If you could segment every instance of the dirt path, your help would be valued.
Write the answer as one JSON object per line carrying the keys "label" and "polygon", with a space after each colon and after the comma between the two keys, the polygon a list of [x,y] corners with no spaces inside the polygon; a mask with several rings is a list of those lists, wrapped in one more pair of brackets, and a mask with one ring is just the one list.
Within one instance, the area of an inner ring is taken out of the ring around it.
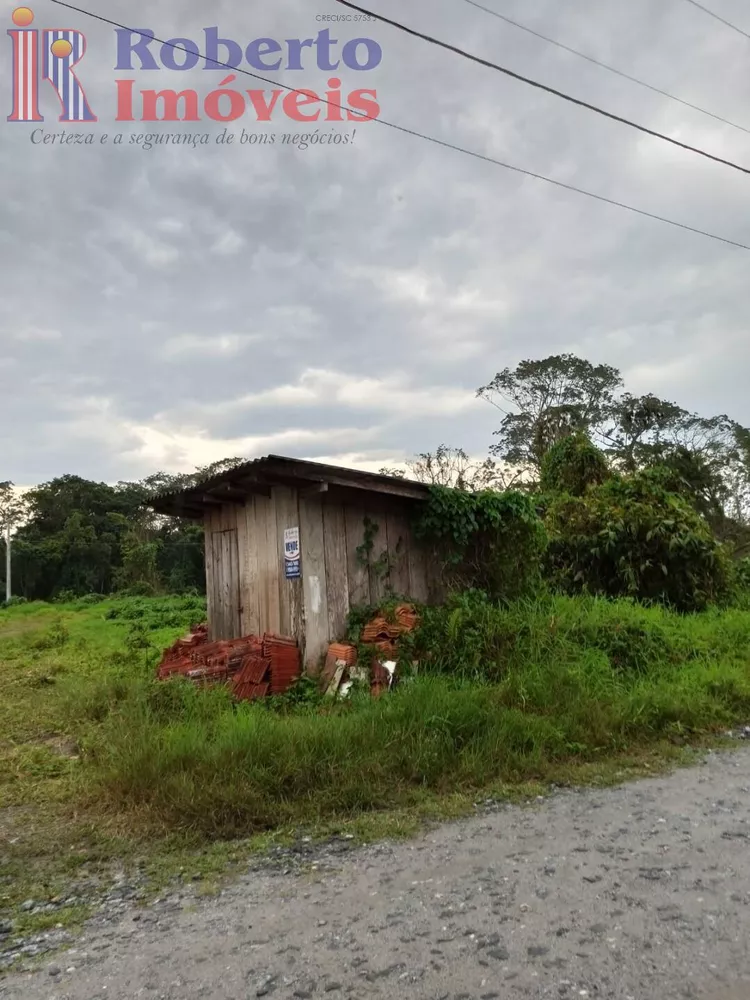
{"label": "dirt path", "polygon": [[350,997],[476,1000],[548,997],[665,1000],[675,997],[738,1000],[750,987],[750,750],[710,755],[702,766],[613,790],[566,792],[530,808],[505,807],[494,813],[445,826],[414,842],[356,850],[336,861],[333,854],[308,873],[250,874],[215,898],[194,903],[177,895],[141,915],[131,910],[117,925],[89,929],[75,949],[34,973],[10,977],[0,984],[2,1000],[159,1000]]}

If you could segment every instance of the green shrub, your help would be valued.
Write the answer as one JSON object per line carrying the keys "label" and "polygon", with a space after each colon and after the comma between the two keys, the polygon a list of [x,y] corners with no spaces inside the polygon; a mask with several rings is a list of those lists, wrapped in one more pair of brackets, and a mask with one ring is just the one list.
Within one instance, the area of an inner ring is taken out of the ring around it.
{"label": "green shrub", "polygon": [[135,597],[156,597],[158,592],[156,585],[151,582],[141,580],[132,583],[127,586],[117,588],[117,595],[124,598]]}
{"label": "green shrub", "polygon": [[62,588],[56,593],[53,599],[53,603],[60,604],[72,603],[76,601],[81,597],[75,590]]}
{"label": "green shrub", "polygon": [[0,601],[0,609],[11,609],[28,603],[26,598],[18,596],[12,596],[10,600]]}
{"label": "green shrub", "polygon": [[104,595],[91,593],[75,599],[75,604],[76,608],[82,608],[102,603],[108,598]]}
{"label": "green shrub", "polygon": [[432,547],[434,557],[442,567],[444,580],[450,589],[477,588],[498,599],[513,599],[532,590],[539,580],[541,559],[546,543],[545,530],[531,499],[522,493],[485,491],[473,493],[434,486],[416,524],[416,534]]}
{"label": "green shrub", "polygon": [[734,569],[736,584],[741,589],[750,592],[750,557],[747,557],[735,563]]}
{"label": "green shrub", "polygon": [[284,694],[268,697],[264,702],[265,706],[279,712],[285,712],[303,709],[315,709],[324,704],[325,694],[321,690],[319,681],[307,675],[301,675]]}
{"label": "green shrub", "polygon": [[750,557],[738,561],[733,564],[733,591],[732,604],[737,607],[750,611]]}
{"label": "green shrub", "polygon": [[540,479],[540,488],[543,494],[556,494],[565,493],[579,497],[584,495],[589,487],[599,485],[607,480],[611,474],[606,458],[584,433],[577,433],[568,436],[549,450],[542,461]]}
{"label": "green shrub", "polygon": [[627,478],[616,477],[591,490],[583,497],[560,496],[547,510],[546,523],[550,540],[545,559],[546,574],[553,586],[567,593],[587,592],[612,597],[629,596],[642,601],[665,603],[680,611],[699,610],[728,596],[731,584],[730,561],[724,549],[715,539],[708,524],[684,499],[665,490],[659,476],[643,473]]}
{"label": "green shrub", "polygon": [[504,605],[490,601],[479,592],[454,595],[445,606],[425,608],[419,628],[413,638],[412,654],[430,671],[495,683],[515,672],[525,672],[532,664],[543,670],[576,661],[588,653],[603,654],[608,668],[618,675],[644,674],[662,667],[672,668],[743,654],[750,661],[750,615],[742,612],[711,610],[698,615],[678,615],[659,606],[647,607],[628,599],[614,601],[603,598],[556,596]]}
{"label": "green shrub", "polygon": [[70,637],[68,627],[61,618],[55,618],[47,629],[23,637],[23,643],[27,648],[39,651],[58,649],[66,645]]}
{"label": "green shrub", "polygon": [[186,629],[205,620],[206,612],[205,598],[195,595],[185,595],[178,597],[148,598],[142,597],[120,598],[109,607],[105,614],[106,619],[140,624],[144,630],[154,631],[169,628],[181,628]]}

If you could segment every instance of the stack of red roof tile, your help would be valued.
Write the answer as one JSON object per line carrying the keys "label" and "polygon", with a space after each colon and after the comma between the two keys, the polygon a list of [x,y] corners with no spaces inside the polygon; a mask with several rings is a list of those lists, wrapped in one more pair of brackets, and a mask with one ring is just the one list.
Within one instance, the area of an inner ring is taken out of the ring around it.
{"label": "stack of red roof tile", "polygon": [[270,687],[268,676],[271,669],[271,661],[259,655],[251,654],[244,658],[240,671],[235,676],[233,680],[233,693],[238,700],[253,700],[264,697],[268,694]]}
{"label": "stack of red roof tile", "polygon": [[[326,691],[331,684],[337,672],[338,664],[343,662],[346,666],[346,670],[356,665],[357,661],[357,651],[355,646],[347,643],[334,643],[329,646],[324,666],[320,678],[321,688]],[[344,671],[340,680],[341,681],[346,671]]]}
{"label": "stack of red roof tile", "polygon": [[361,634],[361,641],[366,644],[370,645],[382,642],[388,642],[400,634],[400,628],[390,623],[383,616],[378,616],[363,627]]}
{"label": "stack of red roof tile", "polygon": [[159,676],[163,678],[173,673],[182,672],[181,668],[185,668],[188,662],[192,662],[191,657],[193,651],[207,643],[208,637],[207,625],[199,625],[191,630],[190,634],[174,643],[172,647],[166,650],[159,667]]}
{"label": "stack of red roof tile", "polygon": [[388,621],[382,614],[376,617],[364,627],[361,633],[361,641],[366,644],[375,646],[386,656],[390,659],[396,658],[396,649],[398,640],[404,633],[413,631],[417,627],[419,619],[416,610],[412,605],[402,604],[395,608],[393,616],[396,621]]}
{"label": "stack of red roof tile", "polygon": [[270,689],[272,694],[284,694],[299,677],[301,673],[300,651],[295,640],[285,637],[272,634],[265,634],[263,641],[263,656],[270,661]]}
{"label": "stack of red roof tile", "polygon": [[413,631],[418,623],[418,614],[413,606],[404,604],[397,607],[394,612],[395,622],[389,622],[382,614],[376,617],[363,628],[361,635],[361,641],[366,644],[378,645],[382,643],[392,643],[400,637],[403,633]]}
{"label": "stack of red roof tile", "polygon": [[233,640],[224,640],[208,643],[206,628],[202,626],[185,639],[179,641],[166,651],[158,668],[158,675],[161,680],[180,674],[197,683],[218,683],[231,684],[234,695],[241,699],[256,699],[267,695],[284,693],[301,674],[300,652],[295,640],[269,634],[262,639],[255,636],[248,636]]}
{"label": "stack of red roof tile", "polygon": [[394,677],[383,664],[396,661],[398,657],[398,641],[405,633],[412,632],[418,626],[419,620],[415,607],[409,604],[401,604],[395,608],[390,621],[383,614],[379,614],[363,627],[360,638],[362,643],[378,647],[380,662],[373,663],[370,674],[371,692],[375,698],[393,685]]}
{"label": "stack of red roof tile", "polygon": [[401,629],[401,633],[406,632],[414,631],[417,627],[419,623],[419,618],[416,610],[412,605],[402,604],[395,609],[395,617]]}

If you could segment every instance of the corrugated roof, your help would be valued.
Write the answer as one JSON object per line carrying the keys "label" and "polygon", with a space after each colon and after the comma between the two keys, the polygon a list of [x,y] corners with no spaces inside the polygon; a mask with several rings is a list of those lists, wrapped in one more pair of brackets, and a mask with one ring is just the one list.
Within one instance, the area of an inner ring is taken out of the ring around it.
{"label": "corrugated roof", "polygon": [[274,486],[284,485],[303,489],[318,486],[322,489],[329,486],[421,501],[427,497],[429,488],[426,484],[406,479],[274,455],[270,455],[242,464],[208,479],[176,491],[166,492],[153,497],[148,505],[161,514],[199,518],[212,506],[222,502],[240,502],[252,494],[266,493]]}

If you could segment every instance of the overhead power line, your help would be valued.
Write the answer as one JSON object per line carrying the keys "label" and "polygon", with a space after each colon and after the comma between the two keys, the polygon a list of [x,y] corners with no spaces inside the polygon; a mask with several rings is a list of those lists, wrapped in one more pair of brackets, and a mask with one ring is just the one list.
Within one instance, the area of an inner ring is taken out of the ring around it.
{"label": "overhead power line", "polygon": [[401,23],[361,7],[347,0],[336,0],[341,5],[372,17],[415,37],[461,56],[471,61],[502,73],[512,78],[603,116],[673,145],[744,173],[750,175],[750,169],[701,149],[679,141],[668,136],[610,112],[518,73],[484,58],[477,56],[451,44],[411,28]]}
{"label": "overhead power line", "polygon": [[[628,204],[517,166],[392,122],[380,117],[371,120],[404,134],[419,138],[438,146],[458,152],[524,176],[543,181],[557,187],[636,214],[727,245],[750,251],[750,245],[739,242]],[[199,53],[199,57],[206,62],[253,78],[277,88],[293,93],[309,94],[278,81],[269,79],[244,68],[234,66]],[[107,17],[60,0],[51,0],[55,4],[114,27],[129,31],[138,31]],[[321,97],[320,103],[336,108],[342,108],[363,117],[361,111]],[[153,41],[183,51],[183,46],[154,36]]]}
{"label": "overhead power line", "polygon": [[729,21],[722,17],[712,10],[695,0],[686,0],[686,2],[699,9],[711,17],[719,21],[731,29],[749,39],[750,39],[750,34]]}
{"label": "overhead power line", "polygon": [[627,80],[689,108],[708,116],[724,124],[729,125],[746,133],[750,133],[750,129],[674,95],[660,88],[650,84],[634,76],[609,65],[589,55],[563,43],[484,5],[473,0],[465,0],[466,3],[523,31],[622,78]]}

